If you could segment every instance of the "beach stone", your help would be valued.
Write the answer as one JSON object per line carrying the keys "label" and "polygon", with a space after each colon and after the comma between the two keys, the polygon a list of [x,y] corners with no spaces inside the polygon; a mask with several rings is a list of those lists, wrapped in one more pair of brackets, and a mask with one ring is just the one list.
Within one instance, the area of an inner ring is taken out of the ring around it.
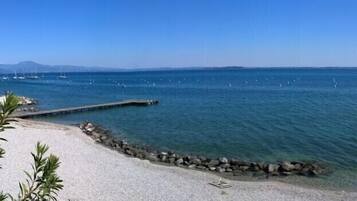
{"label": "beach stone", "polygon": [[239,169],[243,171],[247,171],[249,168],[249,166],[239,166]]}
{"label": "beach stone", "polygon": [[238,170],[234,170],[233,172],[233,176],[242,176],[243,174],[244,173]]}
{"label": "beach stone", "polygon": [[104,135],[101,135],[100,137],[103,142],[104,140],[108,139],[108,136]]}
{"label": "beach stone", "polygon": [[225,168],[219,167],[217,167],[216,170],[217,172],[221,173],[225,172]]}
{"label": "beach stone", "polygon": [[249,169],[252,171],[257,171],[261,170],[260,166],[256,163],[251,163]]}
{"label": "beach stone", "polygon": [[218,166],[224,168],[229,168],[230,166],[230,164],[222,164]]}
{"label": "beach stone", "polygon": [[167,156],[165,155],[161,155],[161,157],[160,157],[162,162],[165,162],[167,160]]}
{"label": "beach stone", "polygon": [[217,165],[219,165],[219,161],[217,160],[213,160],[215,159],[211,160],[207,163],[208,168],[209,167],[219,166]]}
{"label": "beach stone", "polygon": [[192,157],[187,155],[183,157],[183,160],[187,162],[190,162],[191,158]]}
{"label": "beach stone", "polygon": [[202,166],[203,165],[199,165],[195,168],[202,170],[206,170],[206,167]]}
{"label": "beach stone", "polygon": [[237,159],[231,159],[230,162],[231,165],[234,166],[238,166],[239,164],[239,160]]}
{"label": "beach stone", "polygon": [[168,162],[172,164],[176,162],[175,161],[176,159],[174,157],[170,157],[168,160]]}
{"label": "beach stone", "polygon": [[226,168],[226,172],[232,172],[233,170],[234,169],[228,168]]}
{"label": "beach stone", "polygon": [[268,165],[267,169],[268,173],[272,173],[277,171],[279,167],[279,165],[273,164],[268,164]]}
{"label": "beach stone", "polygon": [[264,171],[260,170],[258,171],[253,173],[253,176],[258,177],[262,177],[266,175],[266,173]]}
{"label": "beach stone", "polygon": [[85,130],[89,132],[91,132],[95,130],[95,128],[93,124],[91,123],[87,123],[84,127]]}
{"label": "beach stone", "polygon": [[288,176],[292,174],[292,172],[288,172],[285,171],[280,173],[282,176]]}
{"label": "beach stone", "polygon": [[303,166],[299,163],[298,163],[294,165],[294,169],[298,171],[301,171],[302,167]]}
{"label": "beach stone", "polygon": [[145,159],[146,159],[150,161],[158,161],[158,158],[156,154],[152,153],[147,153],[144,155]]}
{"label": "beach stone", "polygon": [[228,163],[228,159],[225,157],[221,157],[220,159],[219,157],[219,162],[223,164],[224,164]]}
{"label": "beach stone", "polygon": [[187,166],[191,164],[190,161],[186,161],[184,160],[183,164]]}
{"label": "beach stone", "polygon": [[300,175],[309,176],[313,175],[314,174],[310,168],[308,167],[304,167],[304,169],[303,167],[299,173]]}
{"label": "beach stone", "polygon": [[199,156],[198,159],[202,160],[200,161],[203,162],[207,161],[207,158],[203,156]]}
{"label": "beach stone", "polygon": [[210,172],[211,171],[215,171],[216,169],[216,167],[209,167]]}
{"label": "beach stone", "polygon": [[251,163],[247,161],[239,161],[239,166],[250,166]]}
{"label": "beach stone", "polygon": [[133,156],[135,154],[131,151],[133,150],[127,149],[125,149],[125,153],[128,155]]}
{"label": "beach stone", "polygon": [[272,172],[271,175],[274,176],[279,176],[279,173],[277,172]]}
{"label": "beach stone", "polygon": [[185,161],[181,158],[180,158],[176,160],[175,163],[176,165],[180,165]]}
{"label": "beach stone", "polygon": [[103,140],[103,144],[109,147],[114,147],[114,143],[112,139],[108,138],[110,139]]}
{"label": "beach stone", "polygon": [[257,163],[257,165],[259,168],[259,169],[263,170],[264,169],[264,165],[266,165],[262,162],[258,162],[260,163]]}
{"label": "beach stone", "polygon": [[99,139],[101,136],[101,134],[96,132],[93,132],[91,136],[96,139]]}
{"label": "beach stone", "polygon": [[295,169],[295,166],[289,162],[285,161],[281,164],[281,167],[282,171],[287,172],[291,171]]}
{"label": "beach stone", "polygon": [[201,164],[201,160],[198,158],[194,158],[194,160],[193,158],[191,162],[196,165],[200,165]]}
{"label": "beach stone", "polygon": [[193,169],[197,166],[194,164],[192,164],[188,166],[188,168]]}

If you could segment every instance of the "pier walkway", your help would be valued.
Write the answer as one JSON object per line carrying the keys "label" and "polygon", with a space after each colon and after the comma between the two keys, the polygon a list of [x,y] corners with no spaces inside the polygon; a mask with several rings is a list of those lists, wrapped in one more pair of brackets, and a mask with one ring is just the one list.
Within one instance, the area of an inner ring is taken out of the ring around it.
{"label": "pier walkway", "polygon": [[11,117],[18,118],[29,118],[45,116],[50,116],[67,114],[80,112],[107,109],[116,107],[133,106],[147,106],[157,104],[160,102],[157,100],[138,100],[134,99],[132,100],[128,100],[116,102],[102,104],[92,105],[86,105],[84,106],[67,108],[50,110],[44,111],[35,112],[21,113],[16,113]]}

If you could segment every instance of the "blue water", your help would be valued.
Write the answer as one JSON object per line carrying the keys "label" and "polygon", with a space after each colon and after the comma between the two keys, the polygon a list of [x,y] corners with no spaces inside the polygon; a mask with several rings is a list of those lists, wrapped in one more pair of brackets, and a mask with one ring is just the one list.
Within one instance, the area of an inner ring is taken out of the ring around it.
{"label": "blue water", "polygon": [[159,105],[148,107],[130,107],[47,118],[45,120],[64,123],[77,123],[88,120],[101,124],[132,143],[143,144],[164,150],[173,150],[183,153],[203,154],[213,157],[226,156],[255,161],[300,160],[317,160],[329,165],[334,171],[331,175],[314,179],[299,177],[286,179],[278,178],[284,181],[326,187],[357,190],[357,69],[256,69],[175,71],[105,73],[87,73],[67,74],[68,80],[59,80],[55,74],[45,74],[40,80],[10,80],[0,81],[0,91],[10,90],[18,94],[39,99],[41,110],[107,102],[133,98],[156,99],[160,101]]}

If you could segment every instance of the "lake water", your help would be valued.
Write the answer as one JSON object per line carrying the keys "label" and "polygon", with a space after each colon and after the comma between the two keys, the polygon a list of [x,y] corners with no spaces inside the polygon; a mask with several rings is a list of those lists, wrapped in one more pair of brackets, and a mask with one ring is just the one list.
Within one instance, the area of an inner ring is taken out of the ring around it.
{"label": "lake water", "polygon": [[255,161],[300,160],[317,160],[327,164],[334,169],[333,174],[319,178],[292,177],[288,179],[279,178],[279,180],[326,188],[342,188],[348,190],[357,190],[357,69],[317,69],[311,68],[271,69],[195,70],[156,71],[148,72],[92,73],[78,73],[66,74],[69,79],[61,80],[54,74],[46,74],[38,80],[0,80],[0,91],[10,90],[18,94],[38,99],[42,110],[108,102],[134,98],[153,99],[159,100],[160,104],[148,107],[130,107],[83,113],[47,118],[44,120],[72,124],[89,120],[100,124],[132,143],[143,144],[162,150],[173,150],[183,153],[203,154],[211,157],[226,156]]}

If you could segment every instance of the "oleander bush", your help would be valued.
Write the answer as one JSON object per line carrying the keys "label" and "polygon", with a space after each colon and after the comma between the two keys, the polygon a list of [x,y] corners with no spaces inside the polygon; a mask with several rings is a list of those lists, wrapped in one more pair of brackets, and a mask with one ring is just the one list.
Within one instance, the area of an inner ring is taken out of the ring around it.
{"label": "oleander bush", "polygon": [[[15,201],[46,201],[57,200],[56,196],[59,191],[63,189],[63,181],[57,176],[56,172],[60,164],[59,159],[57,156],[51,154],[47,157],[46,154],[49,148],[47,145],[38,142],[35,149],[35,152],[31,154],[33,158],[32,171],[30,172],[24,171],[27,177],[25,181],[18,184],[20,189],[17,197],[1,191],[0,194],[0,201],[4,201],[8,200]],[[18,106],[18,101],[15,95],[11,94],[6,94],[4,102],[0,102],[0,132],[11,128],[10,123],[15,120],[9,116],[15,111]],[[5,155],[5,150],[0,147],[0,159]],[[0,141],[7,141],[3,138],[0,138]]]}

